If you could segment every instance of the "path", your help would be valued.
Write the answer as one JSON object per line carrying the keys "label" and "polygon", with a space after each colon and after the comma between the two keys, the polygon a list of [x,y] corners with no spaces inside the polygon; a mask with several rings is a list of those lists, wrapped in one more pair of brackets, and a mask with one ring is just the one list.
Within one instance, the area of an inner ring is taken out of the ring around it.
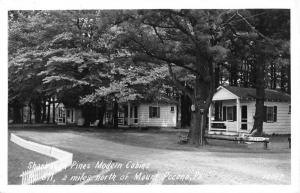
{"label": "path", "polygon": [[141,162],[150,163],[150,168],[156,169],[161,172],[169,172],[173,174],[187,174],[191,175],[200,174],[196,180],[198,183],[211,184],[290,184],[290,153],[242,153],[220,152],[210,152],[200,150],[197,152],[157,149],[126,145],[109,141],[80,135],[80,133],[62,132],[48,132],[26,131],[14,131],[17,135],[29,138],[42,143],[85,153],[95,154],[117,159],[133,160]]}

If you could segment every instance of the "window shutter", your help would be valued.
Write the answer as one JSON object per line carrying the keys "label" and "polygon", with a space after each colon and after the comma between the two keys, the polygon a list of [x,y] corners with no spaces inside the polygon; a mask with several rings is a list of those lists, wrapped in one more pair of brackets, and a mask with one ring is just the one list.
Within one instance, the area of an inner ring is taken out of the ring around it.
{"label": "window shutter", "polygon": [[264,114],[263,121],[266,122],[267,120],[267,108],[268,107],[264,106]]}
{"label": "window shutter", "polygon": [[237,107],[235,106],[233,106],[233,121],[236,121],[237,119],[236,115],[237,109]]}
{"label": "window shutter", "polygon": [[150,105],[149,108],[149,118],[152,118],[152,109]]}
{"label": "window shutter", "polygon": [[223,121],[226,121],[226,106],[223,106]]}
{"label": "window shutter", "polygon": [[160,107],[157,107],[157,117],[160,118]]}
{"label": "window shutter", "polygon": [[277,122],[277,106],[274,106],[274,120],[272,121]]}

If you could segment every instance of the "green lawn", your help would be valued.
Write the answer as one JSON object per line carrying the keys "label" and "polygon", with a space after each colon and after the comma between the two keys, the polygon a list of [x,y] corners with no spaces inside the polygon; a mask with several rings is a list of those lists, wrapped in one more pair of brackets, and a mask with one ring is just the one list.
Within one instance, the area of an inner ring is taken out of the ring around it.
{"label": "green lawn", "polygon": [[52,158],[26,149],[14,143],[9,141],[8,144],[8,184],[21,184],[21,179],[20,175],[23,171],[28,170],[28,167],[32,165],[35,161],[35,164],[44,164],[52,162],[56,160]]}

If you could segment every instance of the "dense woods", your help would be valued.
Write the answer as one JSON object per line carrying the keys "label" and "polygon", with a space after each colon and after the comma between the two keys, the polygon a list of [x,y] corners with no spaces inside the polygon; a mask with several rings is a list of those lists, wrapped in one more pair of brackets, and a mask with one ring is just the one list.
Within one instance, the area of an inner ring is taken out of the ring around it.
{"label": "dense woods", "polygon": [[182,126],[190,126],[191,144],[203,144],[203,139],[209,105],[216,88],[220,85],[227,85],[256,88],[256,108],[254,128],[260,136],[263,131],[262,126],[265,88],[278,89],[287,93],[291,93],[290,60],[290,10],[251,10],[93,10],[71,11],[9,11],[9,36],[8,59],[9,104],[14,123],[22,122],[22,107],[27,106],[35,111],[35,119],[37,123],[50,122],[50,112],[46,112],[46,105],[53,105],[57,102],[62,102],[68,106],[74,106],[82,108],[86,118],[102,120],[107,104],[113,103],[116,120],[118,103],[129,100],[153,100],[158,97],[166,96],[181,101],[182,121]]}

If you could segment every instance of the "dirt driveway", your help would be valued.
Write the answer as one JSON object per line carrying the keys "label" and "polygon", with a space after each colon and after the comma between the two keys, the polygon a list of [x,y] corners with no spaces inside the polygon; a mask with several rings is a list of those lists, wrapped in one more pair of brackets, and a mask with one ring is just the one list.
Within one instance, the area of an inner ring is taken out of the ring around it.
{"label": "dirt driveway", "polygon": [[217,149],[211,148],[200,148],[196,151],[173,150],[142,147],[119,143],[86,135],[79,132],[62,131],[58,132],[46,132],[18,130],[20,131],[12,131],[19,136],[28,138],[41,143],[51,145],[72,151],[95,154],[101,156],[105,156],[114,159],[120,159],[136,161],[150,164],[150,168],[158,171],[162,173],[168,172],[174,174],[195,176],[194,181],[198,184],[286,184],[290,184],[291,180],[290,171],[290,151],[276,152],[269,151],[245,152],[238,151],[238,152],[224,151],[219,146]]}

